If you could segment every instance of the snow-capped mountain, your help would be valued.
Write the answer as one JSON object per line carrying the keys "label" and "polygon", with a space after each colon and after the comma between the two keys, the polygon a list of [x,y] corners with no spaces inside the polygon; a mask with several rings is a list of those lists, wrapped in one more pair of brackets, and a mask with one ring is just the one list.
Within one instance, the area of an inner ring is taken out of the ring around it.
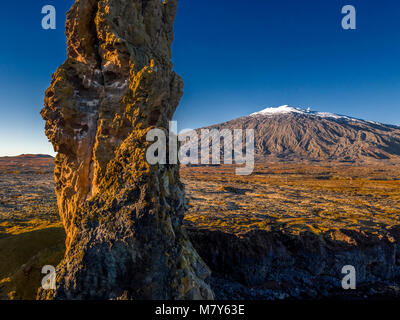
{"label": "snow-capped mountain", "polygon": [[362,120],[343,115],[328,112],[324,112],[312,111],[311,108],[304,109],[297,107],[293,107],[286,105],[277,107],[269,107],[258,112],[253,113],[249,116],[263,116],[285,114],[294,113],[306,115],[317,116],[323,118],[344,119],[356,121],[364,121]]}
{"label": "snow-capped mountain", "polygon": [[251,116],[262,115],[274,115],[279,114],[296,113],[300,113],[304,114],[310,112],[310,109],[304,110],[300,108],[291,107],[287,105],[282,105],[284,106],[274,107],[269,107],[258,112],[252,113]]}
{"label": "snow-capped mountain", "polygon": [[302,109],[286,105],[278,107],[265,109],[247,116],[209,127],[209,129],[255,129],[255,139],[256,155],[260,157],[268,157],[286,159],[327,160],[354,161],[376,159],[400,159],[400,127],[353,118],[348,116],[325,112],[311,111],[311,108]]}

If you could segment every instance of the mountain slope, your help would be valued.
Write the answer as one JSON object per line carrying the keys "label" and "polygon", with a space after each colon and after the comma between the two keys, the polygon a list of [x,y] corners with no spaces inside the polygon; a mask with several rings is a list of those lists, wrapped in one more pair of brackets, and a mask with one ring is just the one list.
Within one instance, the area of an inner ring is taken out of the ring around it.
{"label": "mountain slope", "polygon": [[26,172],[27,171],[52,170],[54,166],[54,159],[51,155],[46,155],[36,154],[38,155],[30,154],[26,154],[22,155],[9,157],[0,157],[0,172],[17,170]]}
{"label": "mountain slope", "polygon": [[206,129],[255,129],[255,152],[258,157],[268,157],[289,160],[301,159],[312,160],[330,160],[353,161],[376,159],[400,159],[400,127],[362,120],[330,113],[318,112],[285,106],[275,108],[268,108],[256,113],[220,124],[208,127]]}

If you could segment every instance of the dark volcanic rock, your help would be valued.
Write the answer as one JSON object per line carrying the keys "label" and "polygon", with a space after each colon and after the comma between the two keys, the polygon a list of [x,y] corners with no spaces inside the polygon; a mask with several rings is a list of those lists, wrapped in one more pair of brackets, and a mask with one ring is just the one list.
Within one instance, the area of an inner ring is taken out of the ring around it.
{"label": "dark volcanic rock", "polygon": [[[320,235],[304,232],[297,236],[285,234],[280,231],[266,231],[256,230],[238,235],[204,229],[188,228],[189,235],[196,249],[213,271],[212,286],[218,299],[264,299],[311,298],[342,298],[391,297],[400,297],[398,283],[400,276],[400,249],[398,245],[400,234],[398,228],[394,227],[383,237],[350,230],[330,231]],[[341,282],[344,276],[341,272],[345,265],[352,265],[356,268],[357,290],[346,291],[342,289]]]}
{"label": "dark volcanic rock", "polygon": [[146,140],[147,131],[156,127],[166,130],[182,95],[183,83],[179,76],[172,71],[171,46],[173,39],[173,26],[178,0],[77,0],[67,15],[66,31],[68,48],[68,58],[52,77],[52,83],[45,96],[45,106],[41,113],[46,122],[46,134],[57,151],[55,177],[59,211],[67,234],[65,258],[57,268],[57,289],[52,293],[41,292],[41,298],[58,299],[210,299],[214,295],[205,281],[209,276],[209,269],[195,251],[181,227],[185,209],[184,188],[179,178],[179,166],[149,165],[145,158],[145,152],[149,144]]}

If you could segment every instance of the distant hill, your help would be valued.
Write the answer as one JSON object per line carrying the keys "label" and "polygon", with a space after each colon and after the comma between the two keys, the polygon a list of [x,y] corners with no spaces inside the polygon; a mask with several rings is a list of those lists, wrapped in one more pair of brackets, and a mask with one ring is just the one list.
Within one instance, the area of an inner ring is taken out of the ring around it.
{"label": "distant hill", "polygon": [[286,160],[324,160],[355,161],[367,161],[373,159],[400,159],[400,127],[371,121],[362,120],[332,113],[311,111],[310,109],[305,110],[284,105],[276,108],[268,108],[256,113],[213,126],[207,127],[207,129],[255,129],[255,153],[258,158],[272,158]]}
{"label": "distant hill", "polygon": [[54,159],[51,155],[36,154],[38,155],[30,154],[23,154],[23,155],[8,157],[0,157],[0,171],[30,171],[47,170],[51,170],[54,166]]}

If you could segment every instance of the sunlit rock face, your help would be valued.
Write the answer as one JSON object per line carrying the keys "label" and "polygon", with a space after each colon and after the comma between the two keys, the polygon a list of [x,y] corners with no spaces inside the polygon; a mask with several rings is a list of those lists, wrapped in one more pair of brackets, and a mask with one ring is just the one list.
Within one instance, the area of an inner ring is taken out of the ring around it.
{"label": "sunlit rock face", "polygon": [[174,19],[177,9],[177,0],[77,0],[67,15],[66,31],[68,48],[68,58],[52,77],[52,83],[45,96],[45,106],[41,113],[46,122],[46,134],[57,151],[55,177],[59,211],[67,234],[65,258],[57,268],[57,289],[52,291],[40,291],[40,297],[50,299],[211,299],[214,295],[207,283],[210,271],[195,251],[182,228],[185,205],[184,187],[180,181],[178,167],[174,165],[149,165],[145,158],[147,146],[146,135],[151,128],[167,128],[183,93],[183,83],[180,77],[172,71],[171,52]]}

